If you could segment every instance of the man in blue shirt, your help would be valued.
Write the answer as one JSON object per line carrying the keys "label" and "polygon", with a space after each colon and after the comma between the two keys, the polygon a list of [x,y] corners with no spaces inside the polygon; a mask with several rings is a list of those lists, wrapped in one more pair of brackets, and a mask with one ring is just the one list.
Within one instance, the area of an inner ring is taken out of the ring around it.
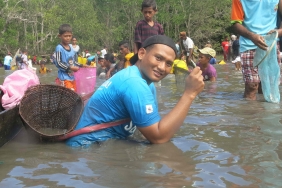
{"label": "man in blue shirt", "polygon": [[119,125],[109,128],[76,136],[67,140],[67,144],[74,147],[83,146],[87,146],[94,142],[100,141],[104,141],[111,138],[115,138],[124,139],[133,134],[137,128],[151,143],[163,143],[168,141],[181,126],[189,110],[191,104],[194,99],[203,89],[204,85],[202,73],[198,67],[194,69],[186,79],[185,91],[176,106],[166,115],[162,119],[158,111],[158,107],[156,95],[156,90],[153,82],[157,82],[164,78],[170,71],[177,52],[175,45],[172,39],[162,35],[157,35],[148,38],[143,43],[137,54],[132,57],[130,61],[133,66],[124,69],[116,74],[100,86],[94,94],[89,100],[75,129],[78,130],[93,125],[117,121],[123,119],[130,118],[132,122],[123,123]]}

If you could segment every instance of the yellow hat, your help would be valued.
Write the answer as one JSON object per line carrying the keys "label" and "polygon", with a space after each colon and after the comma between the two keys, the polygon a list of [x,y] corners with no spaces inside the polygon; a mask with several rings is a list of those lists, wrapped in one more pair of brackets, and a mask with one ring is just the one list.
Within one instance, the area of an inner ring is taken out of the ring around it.
{"label": "yellow hat", "polygon": [[216,51],[213,49],[209,47],[204,47],[206,48],[200,49],[197,51],[203,54],[210,55],[210,56],[215,57],[216,55]]}

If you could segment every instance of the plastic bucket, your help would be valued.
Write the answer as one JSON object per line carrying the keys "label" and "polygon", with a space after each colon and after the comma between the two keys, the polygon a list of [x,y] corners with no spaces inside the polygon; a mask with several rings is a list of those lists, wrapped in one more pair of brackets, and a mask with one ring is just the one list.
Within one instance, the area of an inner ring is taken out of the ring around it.
{"label": "plastic bucket", "polygon": [[74,72],[74,76],[76,81],[76,91],[79,95],[83,96],[93,92],[95,90],[96,80],[96,67],[88,67],[86,68],[80,68],[78,71]]}
{"label": "plastic bucket", "polygon": [[82,58],[84,57],[78,57],[78,63],[82,64]]}
{"label": "plastic bucket", "polygon": [[82,63],[81,64],[85,65],[87,62],[87,58],[82,58]]}

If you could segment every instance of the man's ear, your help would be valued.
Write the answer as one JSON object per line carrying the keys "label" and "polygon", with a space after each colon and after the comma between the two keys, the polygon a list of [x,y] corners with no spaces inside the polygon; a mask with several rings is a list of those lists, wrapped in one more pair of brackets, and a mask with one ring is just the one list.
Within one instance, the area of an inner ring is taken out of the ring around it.
{"label": "man's ear", "polygon": [[141,47],[138,51],[138,59],[142,60],[146,53],[146,49],[142,48]]}

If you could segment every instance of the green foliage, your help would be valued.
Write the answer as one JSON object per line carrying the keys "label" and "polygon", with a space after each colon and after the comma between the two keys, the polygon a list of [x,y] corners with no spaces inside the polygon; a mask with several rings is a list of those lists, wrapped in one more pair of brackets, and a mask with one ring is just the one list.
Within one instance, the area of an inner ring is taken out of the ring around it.
{"label": "green foliage", "polygon": [[[144,18],[141,12],[141,6],[142,0],[85,0],[81,1],[73,0],[11,0],[7,1],[0,1],[0,53],[5,54],[7,50],[14,52],[20,47],[29,49],[29,54],[46,54],[52,53],[56,45],[60,42],[57,37],[59,24],[68,23],[73,27],[73,34],[77,39],[80,46],[81,50],[87,49],[93,51],[101,49],[106,46],[112,51],[118,51],[117,44],[122,40],[128,40],[133,46],[134,40],[134,29],[137,21]],[[221,49],[220,44],[225,35],[231,35],[230,24],[230,18],[231,0],[157,0],[158,10],[155,19],[163,25],[166,35],[172,37],[175,41],[179,39],[179,31],[186,31],[198,47],[203,47],[209,39],[217,52]]]}

